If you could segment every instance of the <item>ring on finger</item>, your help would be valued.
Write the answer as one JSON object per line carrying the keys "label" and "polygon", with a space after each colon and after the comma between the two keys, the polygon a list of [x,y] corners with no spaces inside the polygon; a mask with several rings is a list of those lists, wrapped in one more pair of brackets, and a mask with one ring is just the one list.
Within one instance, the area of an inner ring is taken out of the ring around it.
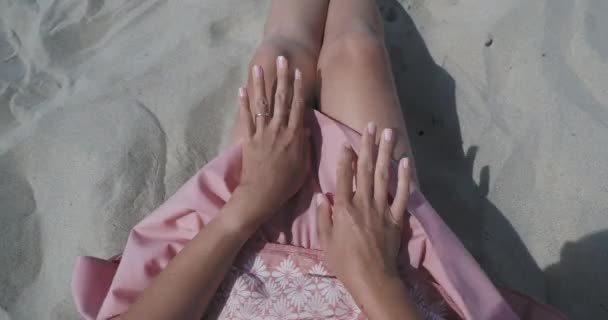
{"label": "ring on finger", "polygon": [[270,112],[264,112],[262,113],[256,113],[255,116],[258,117],[270,117],[272,116]]}

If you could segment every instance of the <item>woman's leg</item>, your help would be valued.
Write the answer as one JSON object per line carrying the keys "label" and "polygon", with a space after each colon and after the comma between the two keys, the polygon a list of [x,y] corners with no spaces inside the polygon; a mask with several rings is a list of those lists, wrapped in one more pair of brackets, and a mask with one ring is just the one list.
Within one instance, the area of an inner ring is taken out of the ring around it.
{"label": "woman's leg", "polygon": [[364,128],[369,121],[377,123],[379,129],[392,128],[397,141],[394,157],[399,158],[405,155],[411,158],[410,145],[404,120],[396,90],[390,62],[386,49],[384,39],[383,23],[375,0],[331,0],[328,11],[323,44],[318,62],[320,90],[320,108],[323,113],[357,130]]}
{"label": "woman's leg", "polygon": [[[271,102],[273,97],[273,88],[276,82],[276,58],[281,55],[287,58],[292,76],[296,67],[302,71],[305,91],[309,102],[313,102],[316,88],[317,63],[322,43],[329,0],[273,0],[270,6],[270,12],[266,22],[263,38],[250,63],[247,87],[248,92],[252,92],[252,83],[251,66],[260,65],[264,71],[264,75],[267,85],[266,91],[268,101]],[[233,133],[233,140],[238,140],[244,132],[243,126],[239,124],[237,119]]]}

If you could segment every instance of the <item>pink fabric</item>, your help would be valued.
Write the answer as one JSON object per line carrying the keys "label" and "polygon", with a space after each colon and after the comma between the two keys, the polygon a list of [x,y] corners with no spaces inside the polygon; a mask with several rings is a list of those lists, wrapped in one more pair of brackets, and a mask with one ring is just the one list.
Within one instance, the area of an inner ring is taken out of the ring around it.
{"label": "pink fabric", "polygon": [[[107,319],[122,313],[131,305],[150,282],[187,243],[219,212],[237,185],[240,175],[241,158],[240,147],[236,146],[228,150],[206,165],[167,201],[133,228],[120,262],[101,260],[89,257],[80,257],[77,261],[73,277],[72,288],[78,310],[87,319]],[[410,215],[408,232],[404,233],[402,263],[422,272],[428,273],[457,313],[465,319],[520,319],[489,280],[461,243],[440,218],[419,190],[413,184],[408,210]],[[336,168],[341,144],[350,143],[356,151],[360,140],[358,133],[315,111],[307,114],[307,124],[313,131],[314,161],[314,173],[302,190],[281,209],[272,220],[261,228],[258,235],[263,240],[281,245],[306,249],[313,253],[320,249],[313,197],[315,192],[334,193],[336,188]],[[520,314],[525,319],[564,319],[556,311],[536,317],[528,317]],[[392,181],[390,193],[394,194],[396,181]],[[516,305],[515,310],[520,311],[521,303]]]}

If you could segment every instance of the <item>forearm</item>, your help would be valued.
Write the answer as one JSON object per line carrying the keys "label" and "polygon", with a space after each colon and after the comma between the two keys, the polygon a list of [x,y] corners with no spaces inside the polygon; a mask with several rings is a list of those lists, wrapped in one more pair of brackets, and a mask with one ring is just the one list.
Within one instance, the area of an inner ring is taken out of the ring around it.
{"label": "forearm", "polygon": [[155,279],[138,300],[121,319],[200,319],[206,310],[209,303],[242,246],[255,231],[255,227],[241,225],[238,219],[243,210],[252,210],[243,203],[244,198],[240,197],[235,193],[216,218],[212,221],[192,240],[183,249]]}

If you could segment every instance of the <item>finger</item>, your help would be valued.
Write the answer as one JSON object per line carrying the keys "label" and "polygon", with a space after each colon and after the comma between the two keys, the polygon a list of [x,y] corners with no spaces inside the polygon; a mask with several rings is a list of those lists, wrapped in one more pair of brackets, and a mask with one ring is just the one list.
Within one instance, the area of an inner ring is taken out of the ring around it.
{"label": "finger", "polygon": [[352,150],[350,145],[345,145],[341,148],[343,148],[338,165],[337,174],[337,188],[336,192],[337,200],[341,201],[346,202],[351,200],[353,195],[353,170],[352,166],[353,158]]}
{"label": "finger", "polygon": [[253,109],[255,118],[256,132],[260,132],[265,127],[268,116],[271,111],[269,108],[268,101],[265,94],[265,90],[264,73],[262,67],[258,65],[254,65],[252,70],[253,74],[254,101],[255,105]]}
{"label": "finger", "polygon": [[333,223],[331,215],[331,208],[325,196],[321,193],[316,195],[318,221],[317,225],[319,238],[323,249],[330,240],[332,231]]}
{"label": "finger", "polygon": [[242,87],[239,90],[239,101],[240,107],[239,114],[240,122],[245,126],[246,130],[247,137],[251,137],[254,132],[254,126],[253,126],[251,113],[249,105],[249,100],[246,89]]}
{"label": "finger", "polygon": [[296,69],[294,79],[294,92],[288,126],[293,129],[297,129],[302,127],[304,121],[303,119],[305,107],[305,101],[304,97],[303,88],[302,74],[299,69]]}
{"label": "finger", "polygon": [[288,85],[289,79],[288,66],[288,62],[286,58],[282,56],[279,56],[276,61],[277,71],[277,85],[275,93],[273,116],[273,121],[275,125],[285,125],[288,113],[288,95],[289,89]]}
{"label": "finger", "polygon": [[387,208],[389,172],[391,160],[395,144],[395,140],[393,136],[393,130],[390,128],[386,128],[383,132],[380,140],[380,144],[376,164],[374,179],[374,198],[378,207]]}
{"label": "finger", "polygon": [[395,221],[399,226],[402,224],[403,218],[407,209],[407,204],[409,199],[410,193],[410,187],[411,167],[408,158],[403,158],[400,162],[398,172],[398,181],[397,188],[394,200],[391,207],[391,212],[394,223]]}
{"label": "finger", "polygon": [[363,131],[362,140],[358,157],[357,165],[356,186],[356,196],[365,199],[371,199],[373,196],[373,181],[374,169],[373,148],[375,144],[376,130],[376,123],[370,122],[365,130]]}

